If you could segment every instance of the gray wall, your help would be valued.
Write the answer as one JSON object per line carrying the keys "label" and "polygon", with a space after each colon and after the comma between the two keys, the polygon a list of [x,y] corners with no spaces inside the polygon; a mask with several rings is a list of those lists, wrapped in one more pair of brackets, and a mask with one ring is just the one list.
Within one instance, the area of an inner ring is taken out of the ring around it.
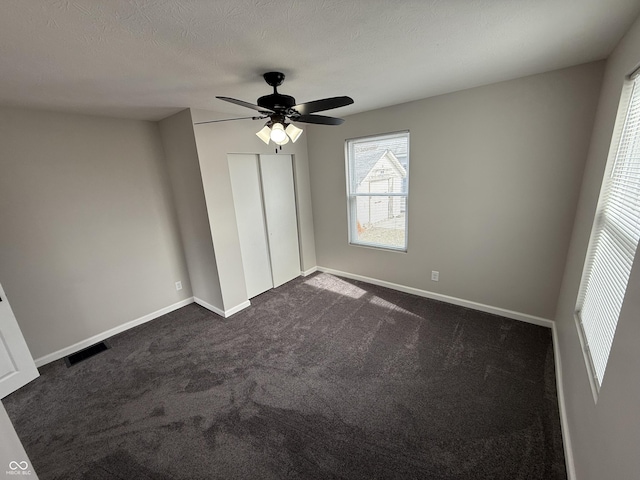
{"label": "gray wall", "polygon": [[[599,62],[477,88],[350,116],[342,127],[313,127],[308,134],[311,185],[318,265],[544,318],[553,319],[595,112],[604,65]],[[344,152],[345,139],[402,130],[410,130],[410,160],[408,253],[399,253],[348,245]],[[430,281],[431,270],[440,271],[440,282]]]}
{"label": "gray wall", "polygon": [[[247,298],[237,226],[233,201],[227,155],[231,153],[270,154],[274,153],[273,147],[265,145],[255,134],[262,126],[263,122],[240,121],[200,125],[194,126],[194,130],[213,241],[225,311],[246,302]],[[282,152],[293,155],[298,219],[301,250],[301,267],[304,271],[316,265],[314,234],[310,194],[306,138],[304,133],[295,144],[289,144],[284,147]],[[222,117],[219,113],[196,110],[192,110],[193,121],[204,121]],[[221,115],[228,118],[234,115]]]}
{"label": "gray wall", "polygon": [[[162,147],[157,123],[2,108],[0,114],[0,277],[34,358],[41,357],[190,297],[191,292],[170,189],[164,166]],[[186,287],[178,293],[173,284],[181,279]]]}
{"label": "gray wall", "polygon": [[189,272],[193,296],[223,310],[222,296],[218,274],[218,268],[215,257],[201,175],[190,110],[186,109],[159,122],[168,173],[170,177],[184,251]]}
{"label": "gray wall", "polygon": [[640,383],[637,376],[640,371],[640,351],[638,344],[640,333],[640,254],[636,256],[597,405],[593,398],[573,316],[596,206],[608,156],[624,79],[640,62],[640,21],[636,21],[608,60],[576,216],[556,317],[567,414],[573,448],[577,478],[581,480],[622,479],[638,478],[640,474],[640,457],[637,452],[640,441]]}

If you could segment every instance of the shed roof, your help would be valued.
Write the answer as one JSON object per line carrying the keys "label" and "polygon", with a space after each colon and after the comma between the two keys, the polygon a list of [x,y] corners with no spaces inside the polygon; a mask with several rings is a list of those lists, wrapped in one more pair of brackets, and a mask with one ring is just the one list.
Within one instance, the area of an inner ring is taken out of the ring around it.
{"label": "shed roof", "polygon": [[404,168],[403,162],[400,159],[407,156],[407,142],[405,138],[391,138],[368,142],[356,143],[354,146],[355,159],[354,160],[356,186],[360,184],[379,160],[388,152],[392,153]]}

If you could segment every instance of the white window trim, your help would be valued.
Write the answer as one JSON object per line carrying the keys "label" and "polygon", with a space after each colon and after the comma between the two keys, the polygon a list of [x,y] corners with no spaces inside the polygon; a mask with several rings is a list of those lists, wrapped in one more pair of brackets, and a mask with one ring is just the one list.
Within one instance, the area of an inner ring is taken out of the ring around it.
{"label": "white window trim", "polygon": [[[616,120],[612,136],[597,205],[594,216],[588,247],[586,252],[574,315],[574,319],[583,355],[594,402],[597,405],[602,379],[598,379],[596,369],[590,351],[587,339],[580,316],[580,310],[584,295],[584,289],[590,273],[592,253],[595,249],[598,239],[598,235],[601,229],[599,219],[608,199],[608,192],[610,187],[613,170],[630,108],[634,86],[634,82],[638,77],[640,70],[636,69],[633,73],[627,76],[622,89],[618,107]],[[640,81],[634,88],[640,88]]]}
{"label": "white window trim", "polygon": [[[407,182],[407,188],[406,193],[351,193],[349,143],[374,139],[383,139],[396,137],[401,135],[405,135],[407,139],[407,163],[406,172],[409,179],[410,161],[410,134],[409,130],[400,131],[345,139],[345,170],[347,202],[348,240],[348,244],[352,246],[368,248],[399,253],[407,253],[408,249],[408,229],[409,207],[409,182]],[[363,242],[357,240],[356,223],[351,221],[354,214],[353,199],[361,196],[365,196],[369,197],[378,196],[388,197],[392,196],[405,197],[405,243],[404,247],[396,247],[385,245]]]}

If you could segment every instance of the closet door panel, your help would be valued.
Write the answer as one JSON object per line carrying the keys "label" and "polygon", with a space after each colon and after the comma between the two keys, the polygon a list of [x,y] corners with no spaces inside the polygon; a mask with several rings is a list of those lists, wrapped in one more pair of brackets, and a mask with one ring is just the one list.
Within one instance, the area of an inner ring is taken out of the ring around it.
{"label": "closet door panel", "polygon": [[263,209],[260,175],[257,155],[245,154],[229,154],[228,158],[231,181],[243,266],[248,298],[252,298],[259,294],[271,289],[273,285],[266,228]]}
{"label": "closet door panel", "polygon": [[292,160],[291,155],[277,154],[279,155],[260,155],[260,165],[265,215],[267,227],[273,284],[277,287],[299,276],[301,272],[299,252],[298,233]]}

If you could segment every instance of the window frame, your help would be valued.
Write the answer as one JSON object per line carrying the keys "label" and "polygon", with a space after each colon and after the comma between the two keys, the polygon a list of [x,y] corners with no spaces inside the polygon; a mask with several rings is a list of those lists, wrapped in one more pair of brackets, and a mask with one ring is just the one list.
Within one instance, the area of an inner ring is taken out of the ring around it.
{"label": "window frame", "polygon": [[[410,130],[399,131],[351,138],[345,140],[345,166],[346,186],[347,208],[348,244],[353,246],[377,249],[394,252],[405,253],[408,251],[408,229],[410,161]],[[368,192],[362,193],[352,192],[353,185],[351,171],[352,164],[350,152],[350,146],[359,143],[363,143],[375,139],[382,140],[398,137],[405,137],[407,142],[406,175],[406,191],[403,193],[395,193],[391,192],[383,193],[376,193]],[[365,242],[358,240],[357,227],[357,197],[404,197],[405,201],[404,216],[404,246],[398,247],[376,243]]]}
{"label": "window frame", "polygon": [[[597,405],[600,390],[604,379],[625,297],[628,289],[628,278],[623,292],[617,292],[622,294],[622,302],[615,321],[612,344],[609,348],[601,378],[599,377],[597,368],[589,346],[588,335],[584,327],[581,314],[587,292],[588,283],[594,267],[594,258],[603,232],[609,231],[605,227],[608,223],[603,212],[609,207],[614,177],[622,145],[627,140],[625,136],[627,124],[631,111],[634,106],[633,100],[636,96],[636,102],[640,102],[640,80],[637,70],[625,78],[620,97],[616,119],[600,190],[591,230],[574,311],[574,318],[583,354],[594,401]],[[603,329],[603,324],[598,324],[599,329]],[[639,253],[637,248],[633,257]],[[639,138],[640,132],[635,132]]]}

